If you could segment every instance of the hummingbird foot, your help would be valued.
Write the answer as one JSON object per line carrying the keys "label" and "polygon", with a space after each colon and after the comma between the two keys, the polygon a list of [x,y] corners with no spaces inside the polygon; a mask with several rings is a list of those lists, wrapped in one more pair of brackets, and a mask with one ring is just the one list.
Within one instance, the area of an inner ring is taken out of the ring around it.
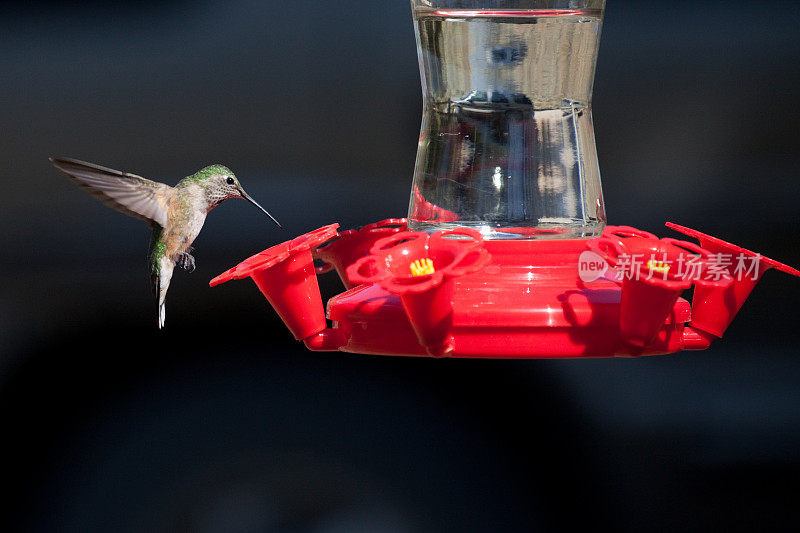
{"label": "hummingbird foot", "polygon": [[190,273],[194,271],[196,266],[194,257],[188,252],[182,252],[177,255],[175,261],[178,266],[182,268],[186,271]]}

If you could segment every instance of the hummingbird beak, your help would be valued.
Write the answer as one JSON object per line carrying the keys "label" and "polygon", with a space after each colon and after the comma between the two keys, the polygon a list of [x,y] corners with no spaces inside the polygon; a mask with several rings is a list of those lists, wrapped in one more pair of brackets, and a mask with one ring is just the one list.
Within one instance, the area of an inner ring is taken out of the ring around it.
{"label": "hummingbird beak", "polygon": [[282,229],[284,229],[282,225],[265,209],[260,205],[242,189],[240,189],[241,195],[242,193],[242,198],[253,204],[255,206],[270,218],[276,225]]}

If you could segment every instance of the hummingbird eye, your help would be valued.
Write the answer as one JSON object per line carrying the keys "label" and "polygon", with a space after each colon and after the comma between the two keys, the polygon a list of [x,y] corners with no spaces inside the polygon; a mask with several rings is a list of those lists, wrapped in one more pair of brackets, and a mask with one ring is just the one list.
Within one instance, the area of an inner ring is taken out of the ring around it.
{"label": "hummingbird eye", "polygon": [[235,182],[233,178],[231,177],[227,177],[226,182],[229,185],[233,185]]}

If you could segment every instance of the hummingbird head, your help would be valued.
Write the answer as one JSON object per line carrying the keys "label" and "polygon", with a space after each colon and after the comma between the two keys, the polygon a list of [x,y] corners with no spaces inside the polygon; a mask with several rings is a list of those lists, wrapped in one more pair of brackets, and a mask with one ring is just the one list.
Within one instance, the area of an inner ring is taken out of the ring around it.
{"label": "hummingbird head", "polygon": [[255,206],[264,213],[277,225],[282,228],[280,224],[273,216],[246,193],[236,177],[231,170],[222,165],[212,165],[201,169],[190,178],[201,185],[204,189],[209,203],[209,207],[212,208],[230,198],[240,198],[246,200]]}

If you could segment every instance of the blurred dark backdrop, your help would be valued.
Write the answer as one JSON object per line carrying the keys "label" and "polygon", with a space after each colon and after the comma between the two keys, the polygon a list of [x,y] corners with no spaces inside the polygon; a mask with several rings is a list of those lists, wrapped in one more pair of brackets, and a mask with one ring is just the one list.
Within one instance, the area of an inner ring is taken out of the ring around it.
{"label": "blurred dark backdrop", "polygon": [[[309,353],[294,342],[251,284],[236,283],[209,290],[208,280],[241,259],[273,243],[333,221],[349,227],[405,214],[421,107],[413,30],[406,0],[298,1],[119,2],[6,2],[0,5],[0,107],[3,129],[0,145],[0,274],[0,407],[2,414],[6,529],[78,531],[556,531],[577,528],[633,530],[790,529],[800,523],[800,334],[796,325],[800,283],[774,271],[765,277],[723,340],[705,352],[636,360],[560,361],[441,361]],[[795,2],[609,1],[595,87],[594,114],[609,221],[665,234],[665,219],[692,226],[799,266],[800,56],[799,8]],[[197,272],[176,274],[170,292],[167,329],[158,333],[144,261],[149,235],[144,225],[101,206],[49,167],[48,155],[78,157],[172,183],[210,162],[225,162],[289,231],[283,234],[246,203],[229,202],[213,212],[196,244]],[[338,290],[335,279],[322,284],[327,296]]]}

